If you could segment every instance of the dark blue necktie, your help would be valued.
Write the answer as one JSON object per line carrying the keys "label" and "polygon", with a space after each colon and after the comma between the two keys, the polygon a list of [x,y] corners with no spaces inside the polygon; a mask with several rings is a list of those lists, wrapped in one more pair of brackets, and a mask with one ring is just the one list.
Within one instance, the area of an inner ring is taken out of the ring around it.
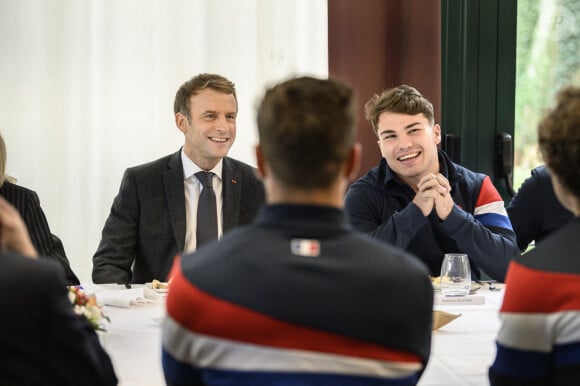
{"label": "dark blue necktie", "polygon": [[202,185],[202,189],[200,193],[197,211],[197,220],[196,243],[197,247],[203,244],[217,239],[218,235],[217,213],[216,204],[216,198],[212,183],[212,178],[214,173],[202,171],[195,174]]}

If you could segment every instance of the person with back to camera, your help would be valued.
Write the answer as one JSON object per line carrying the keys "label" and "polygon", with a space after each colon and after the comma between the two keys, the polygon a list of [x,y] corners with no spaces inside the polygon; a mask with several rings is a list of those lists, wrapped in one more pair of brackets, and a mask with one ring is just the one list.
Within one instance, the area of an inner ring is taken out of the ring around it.
{"label": "person with back to camera", "polygon": [[[166,281],[174,256],[181,251],[192,251],[207,239],[215,239],[235,227],[249,223],[254,217],[264,199],[263,187],[251,166],[226,156],[236,137],[237,98],[234,84],[223,76],[214,74],[199,74],[183,84],[176,93],[174,108],[176,125],[184,135],[185,143],[178,152],[149,163],[127,169],[124,174],[119,192],[114,201],[102,232],[102,238],[93,259],[92,279],[94,283],[143,283],[155,280]],[[205,192],[213,192],[212,205],[199,205]],[[212,226],[205,221],[196,222],[204,217],[197,213],[203,210],[213,217]],[[205,189],[199,172],[210,177]]]}
{"label": "person with back to camera", "polygon": [[209,244],[176,260],[169,289],[162,335],[164,372],[167,385],[244,385],[277,386],[415,385],[425,368],[430,352],[433,292],[425,264],[401,250],[365,236],[348,226],[342,206],[344,193],[350,179],[354,177],[360,161],[360,145],[355,143],[355,103],[352,89],[339,81],[304,77],[287,80],[269,89],[261,101],[257,115],[259,143],[256,149],[257,164],[266,189],[267,203],[253,223],[228,234],[218,243]]}
{"label": "person with back to camera", "polygon": [[495,360],[489,371],[491,386],[516,385],[542,385],[559,386],[580,384],[580,254],[577,243],[580,232],[580,87],[569,87],[560,91],[557,96],[556,106],[538,124],[538,140],[539,148],[551,178],[556,197],[574,216],[567,224],[544,239],[530,251],[511,262],[506,281],[506,288],[500,312],[501,325],[497,338],[497,350]]}
{"label": "person with back to camera", "polygon": [[5,142],[0,134],[0,196],[6,200],[17,209],[27,227],[32,242],[35,247],[43,258],[47,258],[58,262],[62,267],[64,271],[67,285],[76,285],[80,284],[79,279],[73,271],[66,255],[62,241],[55,235],[51,231],[44,212],[41,207],[39,198],[36,192],[16,184],[14,179],[6,174],[7,152]]}
{"label": "person with back to camera", "polygon": [[25,225],[17,210],[4,199],[0,197],[0,259],[2,267],[0,271],[0,305],[2,312],[0,325],[0,385],[87,386],[102,386],[117,385],[117,379],[110,358],[101,346],[97,335],[85,318],[74,314],[72,305],[69,299],[63,270],[56,262],[43,258],[39,258]]}
{"label": "person with back to camera", "polygon": [[443,150],[438,150],[438,145],[441,141],[441,127],[434,123],[433,105],[413,87],[402,85],[373,96],[365,105],[367,117],[377,137],[382,156],[380,163],[352,185],[346,194],[345,207],[352,225],[360,231],[404,249],[417,256],[428,265],[432,276],[439,276],[444,253],[464,253],[468,255],[473,279],[480,279],[482,271],[493,279],[503,281],[510,258],[519,254],[516,238],[505,209],[503,201],[488,176],[474,172],[451,161]]}
{"label": "person with back to camera", "polygon": [[519,248],[523,253],[527,248],[533,240],[536,244],[546,237],[566,224],[573,218],[573,214],[560,203],[555,195],[549,173],[545,165],[542,165],[532,169],[530,178],[526,179],[508,205],[507,210],[511,222],[516,235]]}

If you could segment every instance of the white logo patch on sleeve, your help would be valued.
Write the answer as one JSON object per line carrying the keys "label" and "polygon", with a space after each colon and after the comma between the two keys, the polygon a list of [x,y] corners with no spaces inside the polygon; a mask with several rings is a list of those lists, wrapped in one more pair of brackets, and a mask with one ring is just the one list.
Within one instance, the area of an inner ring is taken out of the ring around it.
{"label": "white logo patch on sleeve", "polygon": [[290,243],[291,249],[292,254],[300,256],[317,257],[320,255],[320,244],[319,240],[311,239],[292,239]]}

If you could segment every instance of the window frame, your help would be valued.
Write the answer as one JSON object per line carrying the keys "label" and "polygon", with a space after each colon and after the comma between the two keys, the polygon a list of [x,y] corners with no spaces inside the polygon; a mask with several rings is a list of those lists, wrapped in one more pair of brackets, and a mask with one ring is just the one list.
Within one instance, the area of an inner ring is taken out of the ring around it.
{"label": "window frame", "polygon": [[[513,145],[515,110],[517,0],[441,0],[442,28],[442,127],[444,134],[458,139],[460,152],[454,160],[468,168],[489,175],[505,201],[510,199],[508,184],[501,172],[498,154],[498,134],[506,133],[512,136],[512,157],[511,161],[513,166]],[[513,184],[513,176],[509,176],[508,182]]]}

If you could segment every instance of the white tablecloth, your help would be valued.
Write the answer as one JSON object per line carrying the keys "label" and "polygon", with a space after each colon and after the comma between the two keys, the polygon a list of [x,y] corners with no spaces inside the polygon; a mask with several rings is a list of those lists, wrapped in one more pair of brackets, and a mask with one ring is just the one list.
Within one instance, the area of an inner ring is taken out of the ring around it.
{"label": "white tablecloth", "polygon": [[[103,310],[104,314],[110,318],[110,323],[106,323],[107,331],[99,334],[102,345],[111,357],[119,382],[119,386],[156,386],[165,385],[161,363],[161,322],[165,312],[165,297],[161,295],[156,302],[139,305],[128,308],[115,307],[104,305]],[[107,291],[116,290],[123,292],[129,292],[122,286],[96,286],[95,291],[106,289]],[[144,286],[133,286],[133,289],[142,287]]]}
{"label": "white tablecloth", "polygon": [[[465,305],[436,306],[437,309],[452,313],[462,313],[460,317],[433,333],[431,356],[426,370],[419,383],[420,386],[488,386],[487,371],[495,355],[495,340],[499,325],[498,311],[503,297],[503,291],[490,292],[486,286],[477,293],[486,297],[485,305]],[[100,334],[101,342],[111,357],[119,380],[119,386],[156,386],[165,385],[160,357],[161,349],[161,321],[164,315],[164,296],[159,302],[130,308],[104,307],[104,313],[112,319],[107,326],[108,331]],[[124,291],[119,286],[117,290]]]}
{"label": "white tablecloth", "polygon": [[435,309],[457,314],[461,313],[460,317],[433,333],[432,340],[431,354],[428,365],[420,381],[418,386],[482,386],[489,385],[488,376],[488,369],[495,357],[496,348],[495,341],[500,324],[498,312],[503,298],[503,285],[496,285],[502,291],[489,291],[487,284],[476,293],[485,297],[486,303],[482,305],[464,305],[435,306]]}

